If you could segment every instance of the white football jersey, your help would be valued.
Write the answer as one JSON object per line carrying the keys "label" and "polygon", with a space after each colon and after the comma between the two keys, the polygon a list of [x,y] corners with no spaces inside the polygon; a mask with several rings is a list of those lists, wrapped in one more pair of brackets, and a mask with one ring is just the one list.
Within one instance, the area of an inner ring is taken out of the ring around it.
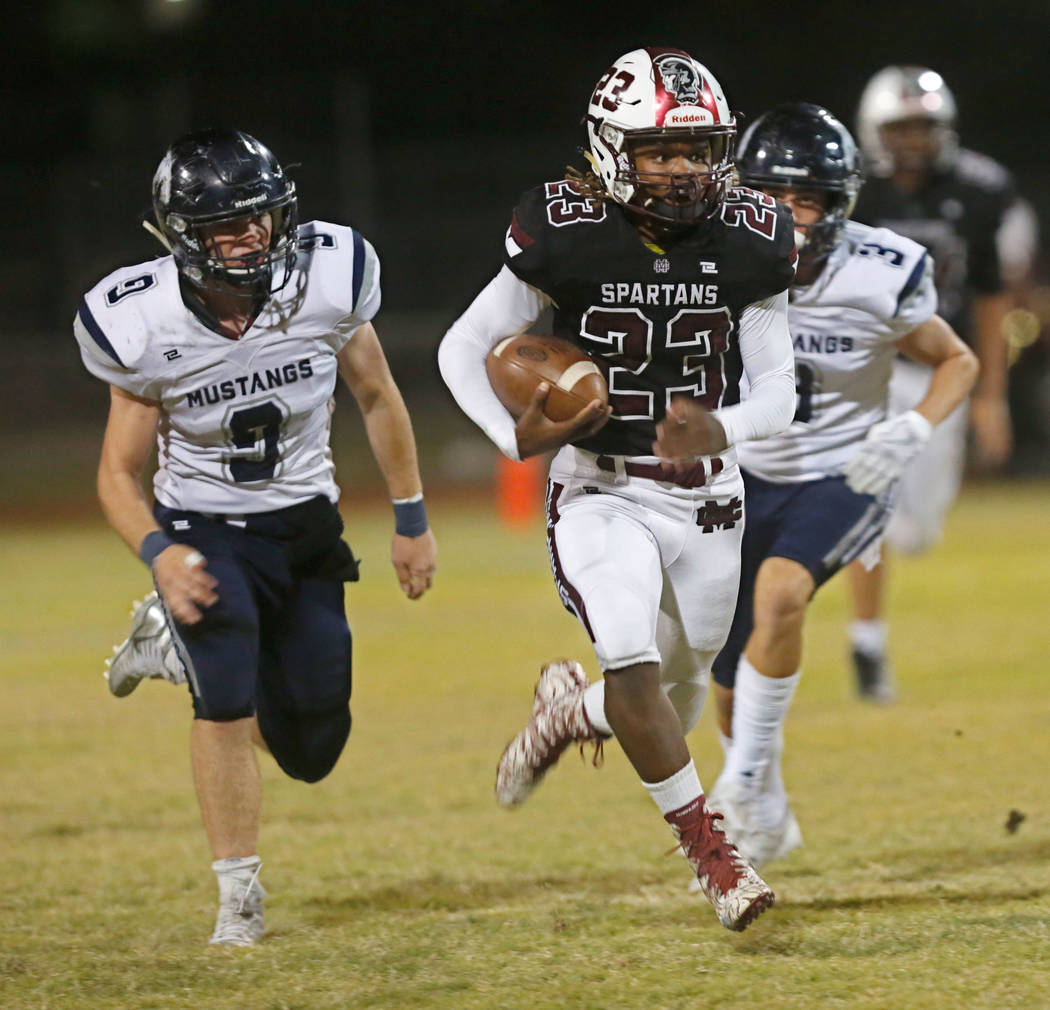
{"label": "white football jersey", "polygon": [[374,249],[360,234],[348,227],[312,221],[299,229],[300,252],[290,282],[266,302],[252,326],[236,341],[209,329],[182,301],[175,261],[170,256],[115,271],[86,293],[73,325],[85,366],[97,377],[128,392],[161,405],[154,497],[167,507],[214,513],[257,513],[289,506],[319,495],[338,500],[329,442],[330,417],[337,374],[336,356],[358,327],[372,318],[380,306],[380,268]]}
{"label": "white football jersey", "polygon": [[932,259],[922,246],[885,228],[873,228],[849,221],[818,279],[811,286],[790,288],[789,325],[795,353],[797,403],[794,422],[780,435],[739,445],[739,464],[751,473],[772,482],[795,482],[812,480],[839,473],[872,426],[886,417],[890,372],[897,352],[896,341],[933,316],[937,308]]}

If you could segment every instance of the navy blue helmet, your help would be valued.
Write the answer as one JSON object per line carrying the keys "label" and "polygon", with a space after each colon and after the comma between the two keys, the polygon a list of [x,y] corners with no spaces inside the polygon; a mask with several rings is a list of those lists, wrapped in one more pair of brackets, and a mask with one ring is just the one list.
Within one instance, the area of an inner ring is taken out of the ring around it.
{"label": "navy blue helmet", "polygon": [[[200,130],[176,140],[167,151],[154,175],[152,193],[154,214],[165,243],[169,246],[181,274],[193,285],[206,288],[216,283],[256,291],[275,291],[287,283],[296,254],[298,217],[295,188],[270,150],[253,137],[239,130]],[[226,261],[210,252],[202,234],[202,226],[269,212],[272,223],[270,249],[253,257]]]}
{"label": "navy blue helmet", "polygon": [[806,240],[799,253],[803,259],[814,260],[825,257],[837,242],[840,231],[853,210],[863,179],[860,156],[856,143],[844,125],[827,110],[814,103],[785,103],[759,116],[748,128],[741,139],[736,156],[738,174],[743,185],[776,195],[776,190],[817,191],[825,195],[826,207],[823,217],[805,230]]}

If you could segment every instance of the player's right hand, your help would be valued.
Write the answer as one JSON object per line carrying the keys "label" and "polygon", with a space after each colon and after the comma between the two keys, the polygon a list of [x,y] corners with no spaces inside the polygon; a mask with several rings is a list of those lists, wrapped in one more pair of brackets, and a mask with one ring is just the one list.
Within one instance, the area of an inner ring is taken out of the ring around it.
{"label": "player's right hand", "polygon": [[153,572],[157,587],[168,609],[179,623],[191,625],[200,621],[203,615],[202,611],[213,605],[219,599],[215,592],[217,580],[206,572],[206,560],[200,552],[188,545],[176,544],[166,548],[154,559]]}
{"label": "player's right hand", "polygon": [[611,415],[612,409],[597,399],[591,401],[573,417],[565,421],[557,422],[550,420],[545,414],[543,409],[551,388],[548,383],[540,383],[533,394],[528,407],[518,420],[515,427],[519,457],[523,459],[551,450],[559,448],[564,444],[591,436],[603,427]]}
{"label": "player's right hand", "polygon": [[728,446],[724,427],[714,414],[688,396],[676,396],[668,406],[664,417],[656,426],[656,440],[653,444],[653,453],[661,459],[664,470],[670,474],[683,474],[694,468],[697,457],[713,455],[725,450]]}
{"label": "player's right hand", "polygon": [[847,486],[856,493],[877,496],[883,494],[904,472],[908,465],[919,453],[928,441],[932,432],[932,424],[914,409],[872,425],[865,440],[845,465],[843,471]]}

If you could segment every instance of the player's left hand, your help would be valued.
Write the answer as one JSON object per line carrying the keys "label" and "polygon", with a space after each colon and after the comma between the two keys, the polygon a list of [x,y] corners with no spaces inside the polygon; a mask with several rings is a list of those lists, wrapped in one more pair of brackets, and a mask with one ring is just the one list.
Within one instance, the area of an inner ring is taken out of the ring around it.
{"label": "player's left hand", "polygon": [[869,430],[865,440],[855,454],[845,465],[844,472],[847,486],[857,494],[880,495],[903,473],[907,466],[928,442],[933,427],[928,420],[916,411],[912,410],[873,425]]}
{"label": "player's left hand", "polygon": [[724,428],[713,414],[690,397],[680,396],[672,399],[664,418],[656,426],[657,439],[653,444],[653,452],[676,474],[694,467],[697,457],[714,455],[726,449],[728,444]]}
{"label": "player's left hand", "polygon": [[431,587],[436,568],[437,545],[432,529],[428,529],[418,537],[410,537],[394,534],[392,543],[391,558],[402,590],[410,600],[418,599]]}
{"label": "player's left hand", "polygon": [[971,401],[971,422],[974,433],[978,463],[982,466],[992,468],[1001,466],[1008,462],[1013,448],[1012,424],[1007,403],[1002,398],[994,397],[975,396]]}

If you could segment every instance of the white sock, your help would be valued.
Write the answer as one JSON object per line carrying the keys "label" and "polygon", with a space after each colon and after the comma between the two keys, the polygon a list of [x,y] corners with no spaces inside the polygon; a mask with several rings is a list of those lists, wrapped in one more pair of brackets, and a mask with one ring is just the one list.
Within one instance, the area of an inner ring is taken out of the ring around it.
{"label": "white sock", "polygon": [[853,646],[863,653],[870,655],[880,655],[885,652],[887,639],[887,627],[886,622],[880,619],[871,619],[869,620],[854,620],[848,628]]}
{"label": "white sock", "polygon": [[584,691],[583,704],[587,718],[592,728],[603,735],[614,736],[613,731],[605,715],[604,705],[605,701],[605,683],[603,679],[593,683]]}
{"label": "white sock", "polygon": [[688,764],[668,778],[658,783],[642,783],[664,816],[668,815],[685,807],[699,798],[704,793],[693,761],[691,758]]}
{"label": "white sock", "polygon": [[763,791],[772,796],[787,796],[782,776],[781,759],[784,744],[783,735],[783,727],[781,726],[778,731],[774,743],[774,747],[768,767]]}
{"label": "white sock", "polygon": [[756,794],[766,789],[766,773],[777,752],[777,740],[800,678],[800,671],[786,678],[774,678],[763,675],[742,656],[738,665],[734,690],[733,741],[721,778],[742,786]]}
{"label": "white sock", "polygon": [[731,736],[726,736],[719,728],[718,733],[719,740],[723,754],[724,761],[728,761],[729,755],[733,745],[733,740]]}
{"label": "white sock", "polygon": [[783,750],[783,727],[781,726],[776,736],[774,749],[767,768],[761,803],[756,805],[753,816],[755,826],[761,828],[773,828],[782,823],[787,811],[788,799],[781,772],[781,757]]}
{"label": "white sock", "polygon": [[235,872],[239,870],[245,870],[254,871],[261,863],[261,858],[257,855],[253,855],[248,857],[230,857],[217,860],[212,863],[211,867],[216,874]]}
{"label": "white sock", "polygon": [[227,900],[231,894],[235,878],[250,879],[258,874],[263,862],[257,854],[249,857],[230,857],[214,861],[211,866],[217,877],[220,894],[220,900]]}

